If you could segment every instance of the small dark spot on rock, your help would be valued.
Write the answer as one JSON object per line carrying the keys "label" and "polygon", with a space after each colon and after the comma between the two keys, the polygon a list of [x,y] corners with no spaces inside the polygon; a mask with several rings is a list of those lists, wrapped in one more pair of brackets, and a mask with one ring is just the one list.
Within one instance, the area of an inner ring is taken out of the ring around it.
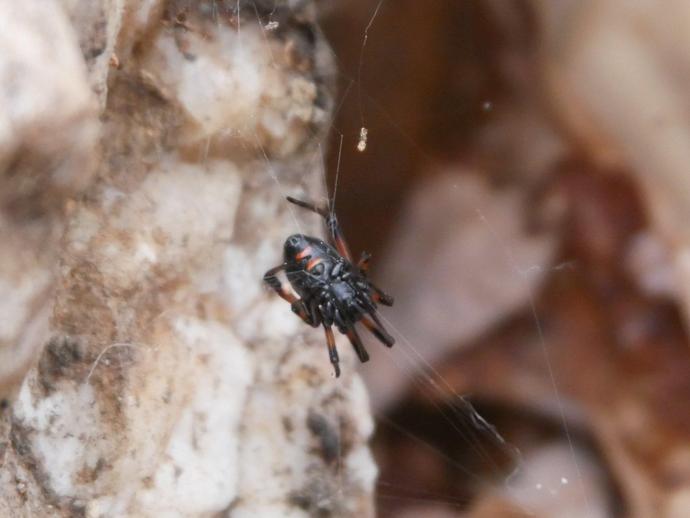
{"label": "small dark spot on rock", "polygon": [[290,504],[298,507],[305,510],[309,510],[311,506],[311,500],[308,495],[304,494],[300,492],[293,492],[289,497]]}
{"label": "small dark spot on rock", "polygon": [[324,416],[311,410],[307,419],[307,426],[312,434],[319,440],[319,451],[322,457],[327,464],[333,463],[338,457],[340,453],[340,438],[338,432]]}
{"label": "small dark spot on rock", "polygon": [[295,27],[299,32],[304,39],[305,43],[310,47],[312,47],[316,44],[317,38],[316,28],[314,24],[310,23],[298,23]]}
{"label": "small dark spot on rock", "polygon": [[106,47],[94,47],[87,50],[86,49],[85,55],[86,59],[94,59],[101,55],[104,51]]}
{"label": "small dark spot on rock", "polygon": [[291,492],[288,497],[288,501],[290,505],[300,508],[307,512],[309,516],[321,518],[325,518],[333,516],[342,516],[333,508],[336,503],[333,497],[332,489],[326,484],[324,480],[319,478],[311,480],[302,489]]}
{"label": "small dark spot on rock", "polygon": [[82,344],[77,340],[69,336],[53,336],[46,346],[42,354],[38,365],[39,379],[43,388],[49,393],[55,389],[55,384],[61,379],[66,377],[74,379],[76,374],[75,369],[80,372],[84,370],[85,354]]}
{"label": "small dark spot on rock", "polygon": [[314,106],[323,110],[329,110],[331,106],[332,102],[332,96],[323,88],[317,88],[316,97],[314,100]]}
{"label": "small dark spot on rock", "polygon": [[107,466],[106,460],[104,458],[100,457],[96,463],[95,466],[91,467],[85,464],[77,474],[77,478],[80,482],[85,483],[91,483],[95,482],[103,471]]}
{"label": "small dark spot on rock", "polygon": [[170,403],[172,399],[172,387],[168,386],[162,396],[162,401],[166,404],[170,404]]}
{"label": "small dark spot on rock", "polygon": [[80,499],[76,499],[68,506],[68,510],[70,518],[86,518],[86,502]]}
{"label": "small dark spot on rock", "polygon": [[16,424],[11,428],[10,439],[13,448],[19,457],[29,456],[31,452],[30,447],[30,429]]}
{"label": "small dark spot on rock", "polygon": [[4,398],[2,399],[0,399],[0,413],[3,412],[9,408],[10,404],[8,400]]}
{"label": "small dark spot on rock", "polygon": [[196,61],[197,57],[196,55],[188,52],[184,52],[183,55],[184,58],[188,61],[192,62]]}
{"label": "small dark spot on rock", "polygon": [[286,416],[282,416],[282,422],[283,428],[286,433],[287,434],[291,434],[294,430],[294,425],[290,417]]}

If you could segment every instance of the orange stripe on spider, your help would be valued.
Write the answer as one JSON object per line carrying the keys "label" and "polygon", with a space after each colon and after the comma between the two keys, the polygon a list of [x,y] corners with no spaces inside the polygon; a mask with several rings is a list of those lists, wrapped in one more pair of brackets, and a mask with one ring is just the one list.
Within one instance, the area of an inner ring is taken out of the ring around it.
{"label": "orange stripe on spider", "polygon": [[320,264],[323,260],[322,258],[318,257],[313,259],[312,259],[307,263],[306,268],[307,271],[311,271],[316,265]]}
{"label": "orange stripe on spider", "polygon": [[308,246],[294,256],[297,260],[301,260],[311,254],[312,250],[311,246]]}

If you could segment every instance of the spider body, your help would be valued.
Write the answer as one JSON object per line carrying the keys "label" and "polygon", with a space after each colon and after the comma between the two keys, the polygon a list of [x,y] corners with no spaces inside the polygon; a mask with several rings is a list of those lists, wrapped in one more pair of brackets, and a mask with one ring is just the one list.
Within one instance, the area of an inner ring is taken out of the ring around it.
{"label": "spider body", "polygon": [[[293,311],[312,327],[323,325],[326,335],[330,360],[334,367],[336,377],[340,375],[339,360],[332,329],[333,325],[342,333],[347,335],[361,362],[367,362],[369,357],[354,326],[360,322],[389,348],[394,344],[394,340],[387,332],[376,314],[377,302],[391,307],[394,300],[370,282],[366,275],[369,255],[364,253],[356,265],[352,263],[351,257],[334,214],[312,204],[288,197],[288,201],[318,213],[325,218],[333,245],[317,238],[299,234],[292,235],[285,240],[283,263],[264,274],[264,281],[282,297],[290,303]],[[285,273],[290,286],[283,284],[276,275],[282,269]],[[292,289],[299,297],[294,295]]]}
{"label": "spider body", "polygon": [[359,322],[366,313],[374,312],[376,308],[371,299],[371,291],[368,280],[348,261],[339,255],[333,247],[321,240],[309,236],[293,235],[286,240],[284,256],[285,273],[292,287],[309,310],[308,315],[313,318],[311,324],[315,327],[322,323],[329,326],[335,325],[341,333],[346,333],[349,323]]}

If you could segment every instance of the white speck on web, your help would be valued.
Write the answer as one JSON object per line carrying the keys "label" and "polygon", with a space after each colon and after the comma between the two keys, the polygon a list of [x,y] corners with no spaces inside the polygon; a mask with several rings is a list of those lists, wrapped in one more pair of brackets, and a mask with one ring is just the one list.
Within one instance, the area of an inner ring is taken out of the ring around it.
{"label": "white speck on web", "polygon": [[357,149],[359,152],[363,152],[366,150],[367,144],[368,134],[368,130],[366,127],[362,127],[360,130],[359,140],[357,145]]}

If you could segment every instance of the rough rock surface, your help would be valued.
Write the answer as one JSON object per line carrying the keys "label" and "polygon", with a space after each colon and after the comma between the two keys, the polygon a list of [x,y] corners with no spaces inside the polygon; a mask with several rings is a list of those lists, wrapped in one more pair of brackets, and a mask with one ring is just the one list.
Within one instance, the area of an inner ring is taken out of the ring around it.
{"label": "rough rock surface", "polygon": [[321,334],[304,326],[281,300],[261,287],[262,272],[280,261],[283,238],[297,229],[319,234],[319,220],[293,213],[282,197],[287,193],[318,198],[322,180],[313,158],[331,120],[333,62],[314,21],[314,7],[308,2],[146,2],[65,0],[60,2],[0,3],[0,20],[15,32],[0,30],[0,97],[13,110],[0,116],[0,229],[5,251],[0,258],[1,319],[0,354],[13,360],[0,363],[0,387],[11,402],[3,406],[0,424],[0,516],[367,516],[373,514],[371,498],[376,470],[366,443],[373,429],[367,396],[347,347],[342,347],[344,375],[333,380]]}
{"label": "rough rock surface", "polygon": [[4,1],[0,18],[0,126],[0,237],[3,252],[0,256],[0,397],[5,397],[15,391],[36,353],[36,348],[47,338],[50,309],[49,295],[56,256],[54,250],[63,225],[65,201],[88,183],[94,172],[93,152],[97,139],[96,112],[91,93],[85,82],[86,72],[67,19],[56,4],[31,2],[19,4]]}

